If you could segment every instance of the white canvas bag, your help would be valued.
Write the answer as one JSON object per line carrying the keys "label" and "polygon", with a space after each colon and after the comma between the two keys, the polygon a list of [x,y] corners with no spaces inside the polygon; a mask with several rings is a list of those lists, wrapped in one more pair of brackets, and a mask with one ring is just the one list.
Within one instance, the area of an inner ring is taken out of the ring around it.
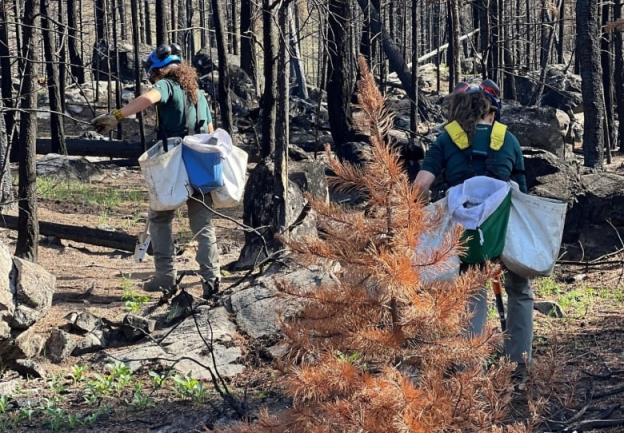
{"label": "white canvas bag", "polygon": [[558,256],[562,239],[567,208],[567,204],[562,201],[525,194],[519,191],[516,187],[512,187],[512,203],[505,244],[501,259],[506,267],[513,272],[526,278],[533,278],[539,276],[547,276],[552,273]]}
{"label": "white canvas bag", "polygon": [[[428,218],[433,218],[440,214],[441,218],[440,225],[430,232],[424,233],[421,237],[414,255],[414,264],[418,265],[420,261],[426,263],[433,252],[442,248],[446,237],[455,226],[453,222],[447,206],[447,197],[427,206],[425,210],[428,214]],[[443,262],[433,266],[419,266],[420,279],[423,284],[430,284],[436,282],[452,281],[459,276],[461,262],[458,255],[453,255],[446,258]]]}
{"label": "white canvas bag", "polygon": [[219,151],[222,157],[224,185],[211,191],[211,194],[214,208],[225,208],[237,206],[242,201],[246,180],[248,154],[241,149],[233,145],[231,136],[224,129],[217,129],[213,134],[200,134],[184,137],[184,144],[196,150],[205,149],[202,151]]}
{"label": "white canvas bag", "polygon": [[189,197],[188,176],[182,158],[182,148],[180,139],[168,139],[168,151],[164,150],[162,141],[158,142],[139,157],[139,164],[148,189],[150,209],[157,211],[175,210],[185,203]]}

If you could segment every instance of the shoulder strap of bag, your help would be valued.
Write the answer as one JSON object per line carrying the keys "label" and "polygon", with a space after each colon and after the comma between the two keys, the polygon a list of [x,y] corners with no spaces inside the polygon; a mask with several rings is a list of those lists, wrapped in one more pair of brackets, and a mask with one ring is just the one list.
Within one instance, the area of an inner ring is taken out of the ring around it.
{"label": "shoulder strap of bag", "polygon": [[444,128],[455,145],[461,150],[465,150],[469,148],[470,144],[468,136],[461,126],[458,121],[453,121],[448,123]]}
{"label": "shoulder strap of bag", "polygon": [[490,141],[490,149],[494,151],[499,151],[502,147],[504,143],[507,130],[507,126],[503,124],[498,122],[494,122],[492,129]]}

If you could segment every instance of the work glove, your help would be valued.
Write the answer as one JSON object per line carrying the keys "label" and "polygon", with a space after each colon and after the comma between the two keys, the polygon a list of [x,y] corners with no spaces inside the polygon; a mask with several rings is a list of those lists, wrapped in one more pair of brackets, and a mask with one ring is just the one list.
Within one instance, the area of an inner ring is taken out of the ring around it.
{"label": "work glove", "polygon": [[103,114],[92,119],[91,123],[94,127],[97,133],[104,135],[106,135],[117,127],[119,123],[119,121],[115,115],[111,113],[106,113],[108,114]]}

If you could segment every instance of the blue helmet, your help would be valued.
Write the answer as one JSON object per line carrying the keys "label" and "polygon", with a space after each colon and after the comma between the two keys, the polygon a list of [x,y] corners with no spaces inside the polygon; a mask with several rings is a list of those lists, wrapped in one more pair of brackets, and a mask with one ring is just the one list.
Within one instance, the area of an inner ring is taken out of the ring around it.
{"label": "blue helmet", "polygon": [[151,71],[165,67],[171,64],[178,64],[182,62],[181,47],[177,44],[162,44],[152,51],[143,64],[145,71],[149,74]]}

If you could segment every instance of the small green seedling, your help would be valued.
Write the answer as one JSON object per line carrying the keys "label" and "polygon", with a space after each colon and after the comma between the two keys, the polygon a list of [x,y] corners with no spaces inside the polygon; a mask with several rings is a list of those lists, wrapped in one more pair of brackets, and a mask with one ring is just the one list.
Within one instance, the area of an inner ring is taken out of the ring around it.
{"label": "small green seedling", "polygon": [[146,295],[142,295],[138,293],[134,290],[130,288],[125,288],[122,296],[122,300],[127,311],[134,313],[138,313],[141,309],[151,298]]}
{"label": "small green seedling", "polygon": [[9,407],[9,404],[10,400],[8,396],[4,395],[0,396],[0,414],[5,414],[7,411]]}
{"label": "small green seedling", "polygon": [[173,377],[175,393],[184,398],[188,398],[198,403],[203,402],[207,396],[207,392],[202,383],[188,374],[184,376],[177,375]]}
{"label": "small green seedling", "polygon": [[87,367],[83,365],[78,364],[73,366],[71,371],[70,376],[74,384],[75,384],[84,380],[85,378],[85,374],[87,370]]}
{"label": "small green seedling", "polygon": [[55,394],[60,395],[67,393],[67,389],[62,375],[54,375],[49,383],[50,388]]}
{"label": "small green seedling", "polygon": [[18,416],[19,420],[22,421],[28,420],[26,421],[31,422],[33,417],[36,412],[36,411],[29,402],[27,405],[19,409]]}
{"label": "small green seedling", "polygon": [[144,392],[141,384],[136,384],[134,390],[132,401],[130,403],[135,409],[139,410],[143,410],[149,407],[155,406],[151,397]]}
{"label": "small green seedling", "polygon": [[160,374],[156,372],[150,370],[149,374],[152,383],[155,389],[159,389],[162,388],[167,379],[168,375],[166,374]]}

